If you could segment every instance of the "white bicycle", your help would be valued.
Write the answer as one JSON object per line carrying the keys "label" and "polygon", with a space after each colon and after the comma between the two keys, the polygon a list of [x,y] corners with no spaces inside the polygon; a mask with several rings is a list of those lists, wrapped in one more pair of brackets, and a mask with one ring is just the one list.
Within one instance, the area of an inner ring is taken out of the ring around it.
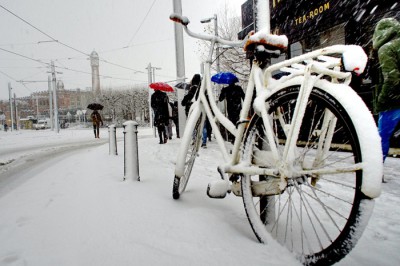
{"label": "white bicycle", "polygon": [[[191,108],[177,158],[173,186],[173,198],[178,199],[185,190],[199,149],[204,121],[208,118],[224,159],[218,169],[223,180],[210,183],[206,192],[212,198],[222,198],[229,192],[242,197],[249,222],[258,240],[264,244],[272,237],[298,256],[299,260],[307,265],[327,265],[337,262],[350,252],[363,232],[373,208],[373,198],[379,196],[383,169],[380,139],[372,115],[361,99],[349,86],[352,70],[360,72],[364,69],[367,60],[364,51],[358,46],[337,45],[318,50],[266,67],[267,59],[286,45],[279,37],[259,32],[247,39],[245,48],[255,54],[239,121],[235,126],[222,114],[215,103],[210,77],[210,69],[215,43],[239,47],[243,42],[224,40],[215,36],[194,33],[188,29],[189,19],[173,13],[170,18],[174,21],[182,24],[186,33],[192,37],[211,42],[208,59],[205,63],[205,71],[198,97]],[[235,137],[231,155],[216,123],[223,125]],[[364,58],[359,62],[353,58]]]}

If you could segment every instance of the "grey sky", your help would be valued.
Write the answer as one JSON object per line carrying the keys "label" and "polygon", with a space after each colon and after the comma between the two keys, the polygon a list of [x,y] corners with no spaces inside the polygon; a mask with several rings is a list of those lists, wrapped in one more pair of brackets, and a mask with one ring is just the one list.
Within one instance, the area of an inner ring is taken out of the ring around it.
{"label": "grey sky", "polygon": [[[66,89],[85,88],[91,86],[90,63],[87,55],[94,50],[99,54],[100,62],[101,87],[129,85],[135,83],[147,83],[147,72],[146,68],[149,63],[162,69],[156,71],[156,81],[167,81],[176,79],[174,35],[173,23],[168,19],[173,10],[173,0],[83,0],[16,0],[10,1],[0,0],[0,5],[10,11],[0,8],[0,100],[8,99],[8,82],[10,82],[17,97],[27,96],[36,91],[47,90],[48,64],[53,59],[58,71],[63,73],[56,76],[63,81]],[[193,30],[202,31],[204,26],[199,21],[221,11],[227,3],[235,11],[236,15],[240,16],[240,6],[246,0],[182,0],[183,14],[189,17]],[[190,79],[194,73],[199,72],[200,61],[196,52],[198,48],[195,41],[185,36],[185,48],[186,76]],[[20,80],[36,82],[20,84]],[[54,39],[60,42],[45,42]],[[28,25],[24,20],[38,29]]]}

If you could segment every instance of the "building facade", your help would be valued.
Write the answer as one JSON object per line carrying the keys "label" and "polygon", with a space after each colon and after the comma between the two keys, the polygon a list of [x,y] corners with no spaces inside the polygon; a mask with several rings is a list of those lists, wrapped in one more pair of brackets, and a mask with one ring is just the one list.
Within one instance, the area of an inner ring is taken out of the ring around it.
{"label": "building facade", "polygon": [[[395,17],[400,20],[400,5],[397,0],[370,0],[366,1],[354,0],[304,0],[300,1],[280,0],[270,0],[271,26],[271,32],[277,34],[283,34],[287,36],[289,40],[289,48],[285,58],[290,58],[318,49],[332,45],[339,44],[356,44],[363,47],[367,55],[370,55],[372,51],[372,37],[375,26],[379,20],[385,17]],[[362,77],[354,77],[352,87],[363,99],[371,111],[372,109],[372,91],[373,87],[370,69],[368,66],[366,71]],[[244,38],[249,31],[257,29],[256,20],[257,12],[254,7],[256,6],[258,0],[248,0],[242,6],[242,26],[243,30],[238,34],[239,38]]]}
{"label": "building facade", "polygon": [[[285,57],[287,59],[318,49],[332,45],[339,44],[353,44],[360,45],[368,55],[372,58],[372,37],[376,24],[381,18],[392,17],[397,18],[400,22],[400,3],[396,0],[370,0],[366,1],[356,0],[302,0],[298,1],[282,0],[270,0],[271,26],[271,32],[277,34],[283,34],[287,36],[289,41],[289,48]],[[375,70],[371,67],[371,59],[365,71],[361,76],[353,76],[351,86],[360,96],[372,112],[372,108]],[[252,30],[257,30],[256,20],[257,12],[254,7],[256,6],[258,0],[248,0],[242,6],[242,26],[243,30],[238,34],[238,38],[243,38]],[[399,141],[392,137],[391,147],[400,147]],[[400,133],[400,124],[397,129]]]}
{"label": "building facade", "polygon": [[[30,96],[17,98],[13,99],[13,111],[14,119],[17,123],[14,127],[19,124],[20,120],[28,118],[39,119],[50,117],[50,97],[48,91],[33,92]],[[57,89],[58,108],[58,112],[60,120],[66,119],[68,112],[73,115],[75,115],[77,110],[81,110],[86,109],[87,104],[94,98],[93,94],[91,90],[83,90],[79,89],[71,90],[62,89]],[[0,100],[0,114],[4,114],[5,118],[1,123],[7,123],[10,127],[11,123],[9,100]]]}

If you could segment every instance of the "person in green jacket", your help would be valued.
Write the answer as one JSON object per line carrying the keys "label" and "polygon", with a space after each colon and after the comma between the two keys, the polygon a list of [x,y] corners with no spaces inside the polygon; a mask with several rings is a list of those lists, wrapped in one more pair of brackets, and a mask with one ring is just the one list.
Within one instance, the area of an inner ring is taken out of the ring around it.
{"label": "person in green jacket", "polygon": [[377,23],[372,40],[373,48],[377,53],[379,61],[378,74],[378,83],[376,86],[374,94],[374,112],[379,113],[378,128],[381,138],[383,157],[384,162],[389,152],[390,139],[397,125],[400,121],[400,23],[394,18],[384,18]]}

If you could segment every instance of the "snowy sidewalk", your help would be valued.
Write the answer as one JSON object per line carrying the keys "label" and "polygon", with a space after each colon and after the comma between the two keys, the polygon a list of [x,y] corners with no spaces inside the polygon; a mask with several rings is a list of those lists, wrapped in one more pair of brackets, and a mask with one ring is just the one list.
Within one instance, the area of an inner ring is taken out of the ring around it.
{"label": "snowy sidewalk", "polygon": [[[208,143],[208,148],[201,150],[186,191],[178,201],[172,200],[172,185],[175,159],[180,140],[174,138],[166,144],[159,145],[151,130],[139,128],[139,140],[140,182],[132,180],[123,181],[123,141],[118,142],[118,156],[108,155],[108,144],[75,151],[61,157],[55,157],[17,178],[22,181],[11,190],[0,195],[0,265],[173,265],[298,265],[292,254],[274,243],[263,245],[258,243],[247,220],[241,198],[230,195],[221,200],[207,198],[206,187],[209,182],[219,178],[216,168],[219,156],[215,142]],[[356,247],[339,265],[399,265],[400,228],[398,224],[400,217],[400,185],[397,177],[400,170],[399,159],[389,158],[385,167],[385,175],[389,183],[383,185],[383,195],[376,200],[375,208],[368,227]],[[122,136],[120,128],[116,135]]]}
{"label": "snowy sidewalk", "polygon": [[[231,197],[224,200],[210,200],[205,193],[209,176],[193,177],[193,182],[189,184],[187,194],[179,201],[172,200],[173,163],[179,140],[174,139],[165,145],[159,145],[151,133],[139,140],[141,181],[123,180],[123,142],[118,142],[118,156],[109,156],[108,151],[108,144],[71,153],[63,158],[55,158],[31,170],[36,175],[19,177],[23,182],[17,187],[5,194],[0,195],[0,265],[225,265],[262,265],[269,261],[273,265],[296,265],[297,261],[285,250],[272,243],[269,250],[263,245],[258,243],[247,221],[240,198]],[[211,165],[199,173],[211,174]],[[214,167],[212,173],[218,179]]]}

